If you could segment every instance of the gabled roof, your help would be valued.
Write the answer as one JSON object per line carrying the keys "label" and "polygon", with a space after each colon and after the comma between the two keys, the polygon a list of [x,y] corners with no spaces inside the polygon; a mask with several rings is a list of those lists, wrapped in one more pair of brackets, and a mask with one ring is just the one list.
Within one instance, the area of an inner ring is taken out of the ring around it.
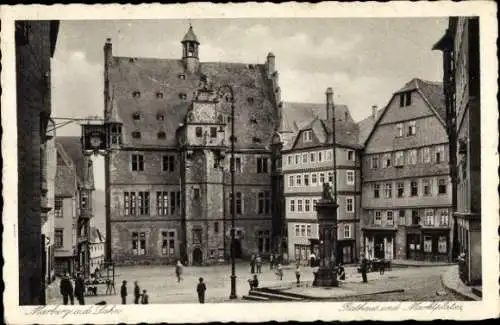
{"label": "gabled roof", "polygon": [[80,137],[66,136],[56,136],[56,143],[60,144],[64,148],[64,152],[66,153],[73,163],[78,177],[78,182],[81,184],[86,181],[91,185],[95,184],[94,183],[93,174],[88,175],[90,179],[85,179],[85,169],[89,167],[86,164],[86,160],[83,154],[83,150]]}
{"label": "gabled roof", "polygon": [[389,105],[393,100],[395,96],[403,92],[411,91],[415,91],[419,92],[430,108],[441,123],[445,126],[446,124],[446,109],[445,105],[443,85],[439,82],[428,81],[417,78],[414,78],[408,82],[400,89],[393,93],[387,105],[382,109],[382,113],[378,114],[379,116],[375,124],[366,138],[363,145],[367,143],[377,126],[379,122],[388,109]]}
{"label": "gabled roof", "polygon": [[95,227],[90,227],[90,231],[89,242],[92,243],[103,243],[104,241],[104,237],[101,233],[99,229]]}
{"label": "gabled roof", "polygon": [[375,125],[376,122],[381,115],[384,109],[380,109],[376,111],[378,112],[377,113],[375,118],[373,115],[371,115],[362,120],[357,123],[359,132],[358,139],[358,143],[362,146],[364,146],[364,144],[372,130]]}
{"label": "gabled roof", "polygon": [[55,185],[55,196],[60,197],[73,197],[77,189],[77,177],[74,164],[62,145],[56,142],[57,160],[56,174]]}
{"label": "gabled roof", "polygon": [[[208,79],[216,92],[223,85],[229,85],[234,89],[235,111],[236,148],[263,148],[270,143],[278,122],[278,114],[272,84],[267,77],[265,64],[252,64],[217,62],[199,63],[198,69],[193,73],[187,73],[182,60],[170,59],[114,57],[110,73],[110,85],[113,90],[114,103],[117,114],[113,111],[107,116],[113,116],[123,123],[122,130],[123,147],[158,147],[175,148],[177,144],[176,131],[183,122],[203,78]],[[221,112],[228,117],[230,113],[230,102],[221,101]],[[135,139],[131,136],[134,131],[141,131],[141,139]],[[158,139],[157,134],[160,130],[166,133],[166,139]],[[160,111],[166,116],[163,121],[156,119]],[[141,114],[140,120],[134,120],[132,115],[137,112]],[[141,93],[139,98],[132,97],[135,90]],[[261,143],[254,143],[253,138],[259,138]],[[163,93],[161,99],[156,96],[157,92]],[[182,98],[181,94],[187,97]]]}
{"label": "gabled roof", "polygon": [[282,118],[280,128],[280,132],[295,132],[302,128],[306,125],[311,123],[316,117],[322,118],[326,118],[326,104],[316,103],[288,102],[283,102],[282,111]]}

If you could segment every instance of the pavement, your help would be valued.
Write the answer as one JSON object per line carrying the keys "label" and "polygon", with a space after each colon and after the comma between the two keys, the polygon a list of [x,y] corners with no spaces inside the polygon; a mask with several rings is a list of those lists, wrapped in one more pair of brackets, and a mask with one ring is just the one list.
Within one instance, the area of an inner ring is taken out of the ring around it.
{"label": "pavement", "polygon": [[462,297],[466,300],[475,301],[480,301],[482,298],[473,293],[472,289],[476,287],[474,287],[465,285],[461,280],[459,276],[459,272],[458,265],[455,265],[444,272],[441,277],[441,281],[444,287],[449,291],[453,292],[453,293]]}
{"label": "pavement", "polygon": [[[127,303],[133,303],[133,282],[138,279],[141,289],[147,289],[151,304],[180,303],[197,303],[196,287],[199,277],[203,277],[207,286],[206,303],[229,302],[244,302],[241,297],[248,294],[249,289],[248,281],[252,276],[247,262],[243,262],[236,265],[237,287],[238,300],[229,300],[231,265],[221,265],[202,267],[184,267],[183,280],[179,284],[176,279],[174,266],[127,266],[116,268],[116,295],[103,295],[106,286],[99,286],[99,296],[85,296],[86,304],[94,304],[105,300],[107,304],[121,304],[120,291],[120,286],[123,280],[128,280],[128,292]],[[376,292],[398,289],[404,289],[404,293],[385,294],[378,298],[372,298],[368,295],[365,299],[371,299],[383,301],[390,300],[422,301],[445,300],[459,300],[464,298],[450,291],[440,295],[436,293],[445,291],[440,276],[451,266],[439,266],[426,268],[425,272],[420,268],[407,267],[401,268],[395,268],[382,275],[376,272],[368,273],[368,283],[362,283],[361,274],[357,273],[356,266],[346,266],[346,280],[343,285],[344,293],[342,297],[348,297],[354,294],[372,294]],[[305,290],[313,295],[328,295],[324,292],[335,291],[310,287],[294,288],[295,278],[295,268],[285,268],[283,280],[279,280],[275,274],[268,265],[264,265],[262,271],[258,276],[260,287],[281,287],[290,290]],[[311,283],[313,279],[312,269],[308,267],[301,267],[301,282]],[[53,297],[48,297],[47,304],[61,304],[61,297],[57,294]],[[55,281],[55,285],[59,286],[59,281]],[[351,298],[357,301],[361,298]]]}

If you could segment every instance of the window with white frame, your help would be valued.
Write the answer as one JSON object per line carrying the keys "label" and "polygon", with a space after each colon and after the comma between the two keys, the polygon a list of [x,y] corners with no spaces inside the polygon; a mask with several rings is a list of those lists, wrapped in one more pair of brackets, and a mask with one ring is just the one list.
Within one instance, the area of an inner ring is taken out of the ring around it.
{"label": "window with white frame", "polygon": [[410,182],[410,196],[418,196],[418,181],[415,180]]}
{"label": "window with white frame", "polygon": [[432,237],[430,236],[424,236],[424,252],[427,253],[431,253],[432,251]]}
{"label": "window with white frame", "polygon": [[387,198],[391,198],[392,196],[392,183],[385,183],[384,186],[384,197]]}
{"label": "window with white frame", "polygon": [[295,226],[295,236],[298,237],[300,236],[300,226],[301,225],[297,224]]}
{"label": "window with white frame", "polygon": [[145,255],[146,247],[146,236],[145,232],[132,232],[132,254],[135,255]]}
{"label": "window with white frame", "polygon": [[430,149],[429,147],[425,147],[421,149],[422,155],[422,162],[425,163],[429,163],[431,162],[431,158]]}
{"label": "window with white frame", "polygon": [[295,200],[291,199],[289,202],[289,211],[291,212],[295,212]]}
{"label": "window with white frame", "polygon": [[440,212],[439,221],[439,225],[442,226],[447,226],[448,224],[448,210],[446,209],[442,209]]}
{"label": "window with white frame", "polygon": [[408,130],[407,135],[410,136],[415,135],[416,133],[416,121],[410,121],[408,124]]}
{"label": "window with white frame", "polygon": [[446,194],[447,190],[447,183],[446,179],[439,179],[438,184],[438,194]]}
{"label": "window with white frame", "polygon": [[351,226],[350,224],[346,224],[345,226],[344,224],[344,229],[342,230],[344,230],[343,234],[345,239],[347,239],[351,238]]}
{"label": "window with white frame", "polygon": [[295,181],[294,175],[289,175],[289,187],[294,187],[294,182],[295,184],[294,179]]}
{"label": "window with white frame", "polygon": [[55,217],[62,218],[63,216],[63,199],[61,198],[55,198],[54,201],[54,213]]}
{"label": "window with white frame", "polygon": [[287,158],[288,165],[292,165],[293,163],[293,157],[292,155],[288,155]]}
{"label": "window with white frame", "polygon": [[175,239],[176,241],[175,231],[162,231],[162,255],[171,257],[175,256]]}
{"label": "window with white frame", "polygon": [[305,212],[309,212],[310,210],[310,199],[305,199],[304,201],[305,205],[304,203]]}
{"label": "window with white frame", "polygon": [[321,172],[319,174],[319,183],[321,184],[325,183],[325,173]]}
{"label": "window with white frame", "polygon": [[432,195],[431,188],[431,180],[429,179],[423,179],[422,182],[423,194],[424,196],[428,196]]}
{"label": "window with white frame", "polygon": [[300,199],[298,199],[297,202],[297,212],[302,212],[303,210],[302,200]]}
{"label": "window with white frame", "polygon": [[306,130],[305,132],[304,130],[303,137],[303,141],[306,142],[311,142],[312,140],[312,131],[310,130]]}
{"label": "window with white frame", "polygon": [[346,212],[351,213],[355,212],[354,211],[354,198],[352,197],[346,197]]}
{"label": "window with white frame", "polygon": [[394,165],[397,166],[403,166],[404,164],[404,152],[402,151],[397,151],[395,154],[395,161]]}
{"label": "window with white frame", "polygon": [[312,226],[308,224],[307,226],[306,224],[306,233],[307,237],[311,237],[312,233]]}
{"label": "window with white frame", "polygon": [[301,224],[300,227],[300,233],[301,237],[305,237],[306,235],[306,226],[305,224]]}
{"label": "window with white frame", "polygon": [[435,147],[435,162],[437,163],[441,163],[445,161],[445,146],[441,145]]}
{"label": "window with white frame", "polygon": [[377,156],[372,156],[370,162],[371,160],[371,168],[374,169],[378,169],[379,167],[379,157]]}
{"label": "window with white frame", "polygon": [[387,153],[383,155],[383,159],[382,164],[383,162],[383,168],[388,168],[392,166],[392,160],[391,153]]}
{"label": "window with white frame", "polygon": [[320,151],[317,153],[318,162],[322,162],[323,160],[323,153],[324,152]]}
{"label": "window with white frame", "polygon": [[404,197],[404,192],[405,186],[404,182],[397,182],[397,197],[399,198]]}
{"label": "window with white frame", "polygon": [[373,184],[373,194],[374,198],[379,198],[380,196],[380,184]]}
{"label": "window with white frame", "polygon": [[295,183],[298,187],[302,186],[302,175],[298,174],[300,175],[296,175]]}
{"label": "window with white frame", "polygon": [[386,220],[388,225],[393,226],[394,224],[394,220],[393,211],[391,210],[387,210],[386,213]]}
{"label": "window with white frame", "polygon": [[406,225],[406,221],[405,210],[402,209],[398,211],[399,224],[402,225]]}
{"label": "window with white frame", "polygon": [[309,174],[304,174],[303,176],[304,182],[304,186],[309,186]]}
{"label": "window with white frame", "polygon": [[346,150],[346,156],[347,154],[346,158],[348,161],[352,161],[356,160],[354,158],[354,150]]}
{"label": "window with white frame", "polygon": [[301,155],[297,154],[295,156],[295,164],[300,164],[300,156]]}
{"label": "window with white frame", "polygon": [[328,173],[328,182],[333,183],[333,173],[334,172],[330,171]]}
{"label": "window with white frame", "polygon": [[354,185],[355,181],[355,172],[352,170],[347,170],[346,173],[346,181],[347,185]]}
{"label": "window with white frame", "polygon": [[312,202],[313,210],[317,211],[316,210],[316,205],[318,200],[317,199],[313,199]]}
{"label": "window with white frame", "polygon": [[396,126],[397,137],[402,137],[403,135],[403,125],[402,123],[398,123]]}
{"label": "window with white frame", "polygon": [[312,163],[314,163],[316,159],[314,158],[316,158],[316,154],[315,152],[311,152],[310,154],[309,161]]}
{"label": "window with white frame", "polygon": [[381,225],[382,222],[381,211],[374,211],[374,224],[377,225]]}
{"label": "window with white frame", "polygon": [[316,186],[318,185],[317,182],[318,184],[317,178],[317,174],[315,173],[311,173],[311,184],[312,186]]}
{"label": "window with white frame", "polygon": [[410,165],[415,165],[417,162],[417,150],[415,149],[411,149],[413,150],[409,150],[407,154],[407,164]]}
{"label": "window with white frame", "polygon": [[426,209],[425,212],[424,224],[427,226],[432,226],[434,223],[434,210],[432,209]]}
{"label": "window with white frame", "polygon": [[303,154],[302,155],[302,161],[304,164],[308,163],[308,155],[309,154],[305,153]]}
{"label": "window with white frame", "polygon": [[328,161],[332,161],[333,159],[333,152],[332,150],[328,150],[326,156],[326,160]]}

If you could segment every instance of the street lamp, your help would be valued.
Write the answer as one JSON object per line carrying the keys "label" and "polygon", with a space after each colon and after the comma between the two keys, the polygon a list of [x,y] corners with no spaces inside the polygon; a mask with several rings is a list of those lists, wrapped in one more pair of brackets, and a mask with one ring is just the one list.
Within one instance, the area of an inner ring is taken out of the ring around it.
{"label": "street lamp", "polygon": [[230,232],[231,238],[231,286],[230,299],[237,299],[236,290],[235,260],[234,247],[235,249],[235,220],[236,208],[235,185],[235,169],[234,144],[235,140],[234,136],[235,130],[234,120],[235,112],[235,107],[234,92],[232,87],[228,85],[224,85],[220,87],[219,92],[224,88],[229,90],[231,102],[231,137],[230,135],[231,149],[230,169],[231,177],[231,230]]}

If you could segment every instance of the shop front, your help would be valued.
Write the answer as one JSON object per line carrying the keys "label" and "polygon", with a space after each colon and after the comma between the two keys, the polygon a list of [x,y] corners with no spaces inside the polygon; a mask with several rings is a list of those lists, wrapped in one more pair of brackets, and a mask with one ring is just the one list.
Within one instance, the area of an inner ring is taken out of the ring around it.
{"label": "shop front", "polygon": [[378,227],[376,228],[363,228],[364,252],[366,258],[371,259],[381,259],[390,260],[394,259],[394,247],[396,228],[384,228]]}
{"label": "shop front", "polygon": [[354,239],[350,239],[348,240],[339,240],[337,243],[337,261],[341,262],[343,264],[347,264],[356,263],[355,245],[355,241]]}

